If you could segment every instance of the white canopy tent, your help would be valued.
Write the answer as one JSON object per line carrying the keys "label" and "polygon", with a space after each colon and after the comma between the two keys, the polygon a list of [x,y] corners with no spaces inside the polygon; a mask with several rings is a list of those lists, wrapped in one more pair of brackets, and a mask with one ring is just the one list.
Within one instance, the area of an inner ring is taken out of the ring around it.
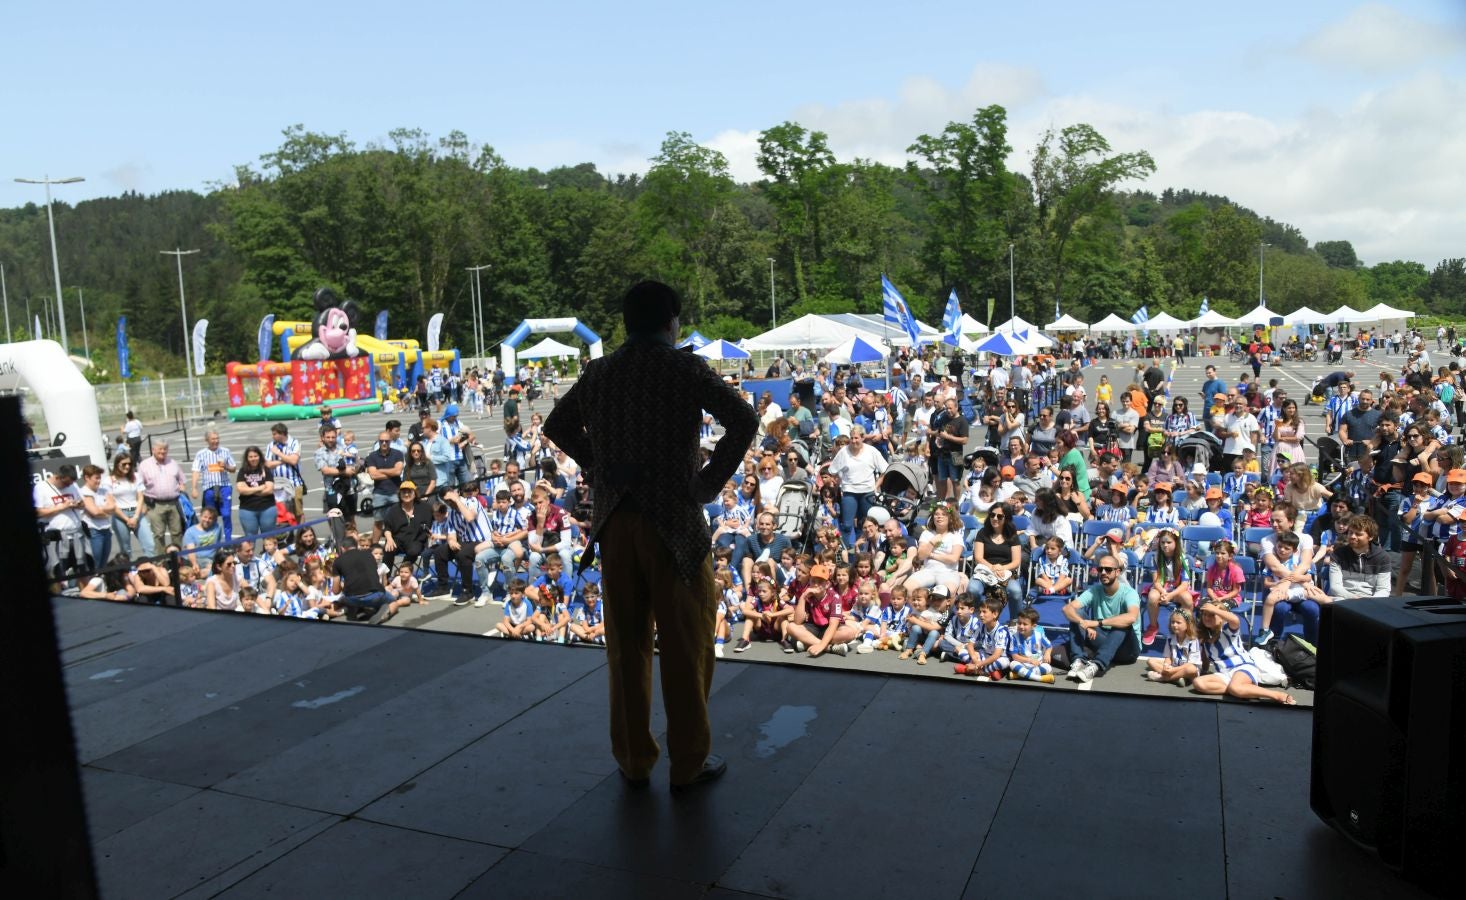
{"label": "white canopy tent", "polygon": [[1045,326],[1043,330],[1048,331],[1087,331],[1090,326],[1069,314],[1064,314],[1055,321]]}
{"label": "white canopy tent", "polygon": [[58,342],[47,340],[37,340],[0,345],[0,392],[15,392],[28,389],[31,397],[38,400],[45,418],[46,428],[52,436],[63,433],[67,436],[62,451],[68,456],[87,456],[97,465],[105,465],[108,458],[100,423],[95,389],[68,358]]}
{"label": "white canopy tent", "polygon": [[1305,306],[1284,316],[1284,324],[1290,326],[1305,326],[1323,324],[1330,322],[1332,318]]}
{"label": "white canopy tent", "polygon": [[1140,328],[1156,331],[1178,331],[1190,327],[1188,323],[1178,319],[1166,312],[1162,311],[1141,324]]}
{"label": "white canopy tent", "polygon": [[1237,320],[1224,316],[1214,310],[1210,310],[1187,323],[1190,327],[1208,329],[1220,329],[1234,327],[1238,324]]}
{"label": "white canopy tent", "polygon": [[1379,320],[1396,319],[1403,320],[1413,318],[1418,314],[1413,311],[1400,309],[1391,307],[1382,302],[1364,312],[1368,315],[1376,316]]}
{"label": "white canopy tent", "polygon": [[1015,333],[1023,331],[1036,329],[1037,327],[1019,317],[1015,316],[1014,317],[994,327],[993,331]]}
{"label": "white canopy tent", "polygon": [[991,331],[985,324],[973,318],[970,314],[964,313],[960,321],[960,333],[963,335],[976,335],[987,334]]}
{"label": "white canopy tent", "polygon": [[824,362],[843,365],[870,363],[885,359],[890,354],[888,349],[881,341],[873,341],[860,337],[853,337],[832,350],[822,358]]}
{"label": "white canopy tent", "polygon": [[1140,327],[1114,313],[1110,313],[1105,318],[1090,326],[1089,330],[1093,333],[1121,332],[1126,333],[1138,331]]}
{"label": "white canopy tent", "polygon": [[1259,306],[1238,317],[1236,321],[1238,325],[1251,326],[1270,326],[1272,318],[1282,318],[1279,314],[1272,311],[1263,306]]}
{"label": "white canopy tent", "polygon": [[1371,323],[1376,320],[1374,316],[1358,311],[1351,307],[1344,305],[1335,310],[1328,318],[1329,322],[1348,323]]}
{"label": "white canopy tent", "polygon": [[[873,343],[883,341],[894,347],[909,346],[910,340],[900,328],[885,322],[879,314],[809,314],[742,342],[743,348],[753,351],[777,351],[806,349],[833,348],[855,336]],[[944,335],[919,320],[917,324],[922,341],[929,343],[938,343]]]}
{"label": "white canopy tent", "polygon": [[1039,349],[1047,349],[1056,346],[1056,341],[1043,334],[1035,328],[1026,328],[1013,333],[1022,341],[1030,345]]}
{"label": "white canopy tent", "polygon": [[516,353],[520,359],[538,359],[556,357],[578,357],[580,352],[578,348],[563,344],[551,338],[547,338],[529,348]]}

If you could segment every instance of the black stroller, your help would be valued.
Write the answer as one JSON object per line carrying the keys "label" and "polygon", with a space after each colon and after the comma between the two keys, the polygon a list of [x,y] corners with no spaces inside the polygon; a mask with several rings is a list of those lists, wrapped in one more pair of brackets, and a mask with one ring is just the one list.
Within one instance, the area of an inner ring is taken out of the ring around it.
{"label": "black stroller", "polygon": [[1176,442],[1175,447],[1177,458],[1188,471],[1197,463],[1201,463],[1208,471],[1216,471],[1222,455],[1222,441],[1216,436],[1206,431],[1197,431],[1185,436]]}
{"label": "black stroller", "polygon": [[889,465],[877,483],[875,495],[876,504],[889,512],[891,516],[909,528],[914,524],[918,508],[925,495],[928,482],[928,472],[925,466],[899,460]]}

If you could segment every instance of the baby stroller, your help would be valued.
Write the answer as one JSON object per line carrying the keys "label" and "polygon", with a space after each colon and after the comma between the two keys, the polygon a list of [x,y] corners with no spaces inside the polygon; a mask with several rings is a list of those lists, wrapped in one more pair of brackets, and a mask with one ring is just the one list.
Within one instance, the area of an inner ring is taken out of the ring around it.
{"label": "baby stroller", "polygon": [[928,482],[928,473],[925,466],[902,461],[891,463],[882,475],[876,486],[876,504],[884,508],[897,520],[908,527],[913,525],[918,507],[925,494]]}
{"label": "baby stroller", "polygon": [[1209,471],[1215,471],[1214,462],[1220,460],[1222,449],[1222,441],[1210,432],[1196,431],[1177,441],[1175,446],[1177,458],[1188,471],[1195,463],[1200,463]]}
{"label": "baby stroller", "polygon": [[788,537],[792,543],[800,544],[806,543],[813,524],[816,501],[810,485],[804,482],[786,482],[780,487],[777,497],[778,512],[776,522],[776,531]]}

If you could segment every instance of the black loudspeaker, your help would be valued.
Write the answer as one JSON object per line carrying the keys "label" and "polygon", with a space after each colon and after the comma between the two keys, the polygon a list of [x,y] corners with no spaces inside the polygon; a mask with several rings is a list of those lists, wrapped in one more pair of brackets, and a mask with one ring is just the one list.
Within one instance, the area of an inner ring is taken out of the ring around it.
{"label": "black loudspeaker", "polygon": [[1321,819],[1408,879],[1444,892],[1449,871],[1459,887],[1459,820],[1466,797],[1466,606],[1452,599],[1391,597],[1340,602],[1322,606],[1313,730],[1310,806]]}

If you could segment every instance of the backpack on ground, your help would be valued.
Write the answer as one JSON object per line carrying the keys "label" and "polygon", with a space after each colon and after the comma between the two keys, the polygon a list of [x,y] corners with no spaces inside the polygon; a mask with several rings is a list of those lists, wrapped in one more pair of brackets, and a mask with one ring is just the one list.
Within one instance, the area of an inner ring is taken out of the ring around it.
{"label": "backpack on ground", "polygon": [[1273,655],[1288,677],[1291,685],[1308,690],[1315,690],[1317,659],[1317,648],[1296,634],[1290,634],[1278,640]]}

